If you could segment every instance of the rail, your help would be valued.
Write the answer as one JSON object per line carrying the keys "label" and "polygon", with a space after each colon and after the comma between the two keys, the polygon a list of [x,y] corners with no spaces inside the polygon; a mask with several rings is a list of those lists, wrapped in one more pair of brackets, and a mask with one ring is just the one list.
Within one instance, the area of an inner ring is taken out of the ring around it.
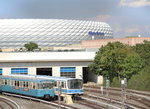
{"label": "rail", "polygon": [[[58,104],[47,101],[41,99],[30,97],[20,95],[12,94],[4,92],[2,92],[2,94],[10,96],[19,97],[19,98],[30,99],[31,100],[40,102],[48,104],[53,106],[57,106],[58,108]],[[61,105],[60,104],[61,108],[68,109],[70,109],[70,107],[65,106]]]}
{"label": "rail", "polygon": [[10,102],[16,106],[18,108],[16,109],[20,109],[19,105],[17,103],[10,99],[0,96],[0,98],[1,98]]}

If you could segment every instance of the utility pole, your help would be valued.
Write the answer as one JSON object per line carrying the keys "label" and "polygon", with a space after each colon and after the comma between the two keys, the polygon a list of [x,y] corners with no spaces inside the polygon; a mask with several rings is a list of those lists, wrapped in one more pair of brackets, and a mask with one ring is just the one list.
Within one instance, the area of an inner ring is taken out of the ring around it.
{"label": "utility pole", "polygon": [[110,82],[110,80],[106,80],[106,95],[108,98],[109,94]]}
{"label": "utility pole", "polygon": [[61,103],[60,105],[61,97],[60,99],[62,91],[61,82],[59,80],[58,85],[58,98],[59,102],[58,100],[59,109],[61,109]]}
{"label": "utility pole", "polygon": [[98,82],[97,80],[98,84],[100,84],[100,89],[102,97],[103,95],[103,76],[101,75],[99,76],[98,77]]}
{"label": "utility pole", "polygon": [[127,82],[126,84],[127,80],[125,79],[123,80],[121,80],[121,87],[122,91],[121,89],[122,101],[122,109],[125,109],[125,105],[126,95],[126,86]]}

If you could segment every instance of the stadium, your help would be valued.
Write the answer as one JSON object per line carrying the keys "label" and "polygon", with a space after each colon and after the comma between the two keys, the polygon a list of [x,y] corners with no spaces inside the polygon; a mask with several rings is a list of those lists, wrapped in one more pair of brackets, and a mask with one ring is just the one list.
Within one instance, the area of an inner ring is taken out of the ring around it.
{"label": "stadium", "polygon": [[113,33],[111,28],[107,23],[101,22],[88,21],[76,20],[72,20],[54,19],[0,19],[0,47],[1,49],[10,48],[21,48],[23,47],[25,43],[32,42],[33,42],[38,44],[40,48],[49,47],[57,47],[62,46],[60,47],[72,45],[73,44],[78,44],[82,42],[80,41],[87,40],[107,39],[113,38]]}

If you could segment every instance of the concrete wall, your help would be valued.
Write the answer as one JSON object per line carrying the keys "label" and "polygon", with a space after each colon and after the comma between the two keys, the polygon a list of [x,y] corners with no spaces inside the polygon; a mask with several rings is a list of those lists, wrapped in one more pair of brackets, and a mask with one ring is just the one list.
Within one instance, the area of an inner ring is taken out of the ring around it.
{"label": "concrete wall", "polygon": [[83,77],[83,71],[82,66],[78,66],[77,68],[76,66],[76,78],[82,79]]}

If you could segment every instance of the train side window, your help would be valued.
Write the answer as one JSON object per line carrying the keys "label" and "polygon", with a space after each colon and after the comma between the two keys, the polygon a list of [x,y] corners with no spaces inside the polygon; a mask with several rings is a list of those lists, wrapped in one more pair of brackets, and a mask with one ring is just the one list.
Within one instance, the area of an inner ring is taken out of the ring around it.
{"label": "train side window", "polygon": [[64,82],[64,88],[66,88],[66,82]]}
{"label": "train side window", "polygon": [[22,81],[19,81],[19,87],[22,87]]}
{"label": "train side window", "polygon": [[29,84],[28,86],[28,82],[26,82],[26,86],[28,89]]}
{"label": "train side window", "polygon": [[5,85],[5,81],[6,80],[2,79],[2,85]]}
{"label": "train side window", "polygon": [[13,80],[13,86],[15,86],[15,80]]}
{"label": "train side window", "polygon": [[5,85],[7,85],[7,80],[5,78]]}
{"label": "train side window", "polygon": [[30,88],[32,88],[32,83],[30,82],[28,82],[28,88],[32,89]]}
{"label": "train side window", "polygon": [[12,80],[10,80],[10,85],[12,85]]}
{"label": "train side window", "polygon": [[17,81],[15,81],[15,86],[17,86]]}
{"label": "train side window", "polygon": [[20,87],[19,86],[19,81],[16,81],[16,86]]}
{"label": "train side window", "polygon": [[64,82],[61,82],[61,87],[64,88],[66,88],[64,86]]}
{"label": "train side window", "polygon": [[10,80],[7,80],[7,85],[10,85]]}
{"label": "train side window", "polygon": [[31,82],[31,89],[33,89],[33,82]]}
{"label": "train side window", "polygon": [[26,82],[24,80],[23,85],[24,88],[26,86]]}
{"label": "train side window", "polygon": [[57,82],[54,82],[54,87],[57,87]]}
{"label": "train side window", "polygon": [[57,87],[59,87],[60,82],[58,80],[57,83]]}
{"label": "train side window", "polygon": [[35,89],[35,83],[33,83],[33,89]]}
{"label": "train side window", "polygon": [[38,89],[38,86],[36,82],[35,85],[35,89]]}
{"label": "train side window", "polygon": [[11,85],[14,86],[14,80],[11,80]]}

